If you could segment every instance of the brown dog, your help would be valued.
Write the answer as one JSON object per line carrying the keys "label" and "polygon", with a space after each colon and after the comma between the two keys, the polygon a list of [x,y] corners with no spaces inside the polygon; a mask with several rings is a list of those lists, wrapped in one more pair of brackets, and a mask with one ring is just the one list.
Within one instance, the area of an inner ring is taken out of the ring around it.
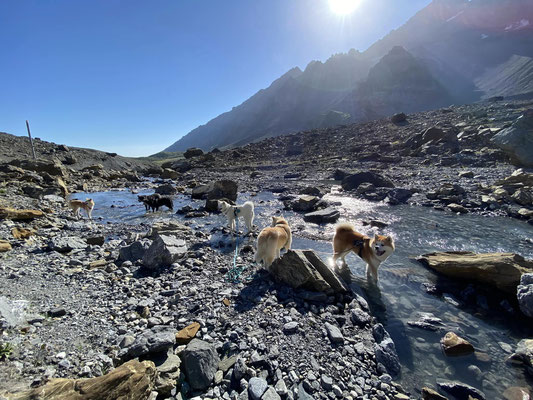
{"label": "brown dog", "polygon": [[80,209],[84,209],[89,219],[92,219],[92,211],[94,207],[95,204],[93,200],[87,197],[86,201],[77,200],[77,199],[70,200],[68,204],[69,206],[73,211],[76,217],[79,219],[81,215],[80,214]]}
{"label": "brown dog", "polygon": [[333,258],[336,268],[338,259],[342,260],[341,268],[346,266],[345,257],[352,251],[367,263],[366,268],[367,279],[371,279],[375,283],[378,279],[378,266],[392,254],[395,248],[392,236],[376,235],[372,239],[356,231],[351,224],[339,224],[336,228],[335,234],[333,238]]}
{"label": "brown dog", "polygon": [[257,240],[257,249],[255,257],[255,261],[258,263],[262,263],[265,268],[269,267],[275,259],[280,257],[280,251],[284,248],[289,251],[292,241],[292,237],[290,228],[286,220],[282,217],[272,217],[272,226],[264,228],[260,233]]}

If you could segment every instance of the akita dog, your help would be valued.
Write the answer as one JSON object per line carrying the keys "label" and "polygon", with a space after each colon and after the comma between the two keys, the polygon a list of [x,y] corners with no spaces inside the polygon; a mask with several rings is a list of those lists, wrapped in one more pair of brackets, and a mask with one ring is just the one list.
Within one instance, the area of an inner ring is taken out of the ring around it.
{"label": "akita dog", "polygon": [[254,212],[254,205],[252,201],[247,201],[241,205],[232,205],[222,200],[217,200],[218,209],[226,216],[231,231],[234,232],[236,228],[236,219],[242,216],[249,234],[253,228]]}
{"label": "akita dog", "polygon": [[71,209],[72,209],[74,213],[78,220],[81,216],[80,211],[82,208],[86,212],[89,219],[92,219],[92,211],[94,207],[95,204],[93,200],[89,198],[88,197],[85,201],[74,199],[70,200],[68,204]]}
{"label": "akita dog", "polygon": [[282,217],[278,217],[272,216],[272,225],[263,229],[260,233],[257,240],[257,248],[255,256],[255,261],[258,263],[262,263],[263,267],[268,269],[275,259],[280,257],[281,249],[289,250],[292,243],[292,237],[291,230],[286,220]]}
{"label": "akita dog", "polygon": [[395,249],[393,238],[391,236],[377,235],[371,238],[356,231],[351,224],[346,223],[337,225],[335,234],[333,238],[333,258],[336,268],[339,268],[337,260],[342,260],[341,268],[346,267],[345,257],[352,251],[367,263],[366,268],[367,279],[371,279],[375,284],[378,279],[378,267],[383,262],[392,254]]}

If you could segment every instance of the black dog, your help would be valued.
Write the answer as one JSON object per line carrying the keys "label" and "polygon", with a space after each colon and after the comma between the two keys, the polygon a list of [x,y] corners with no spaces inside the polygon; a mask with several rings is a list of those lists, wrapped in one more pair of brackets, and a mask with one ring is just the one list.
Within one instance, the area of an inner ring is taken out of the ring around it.
{"label": "black dog", "polygon": [[146,210],[152,209],[152,211],[158,211],[159,207],[166,206],[169,210],[173,211],[173,203],[171,198],[167,196],[162,196],[157,193],[150,195],[139,195],[137,200],[145,205]]}
{"label": "black dog", "polygon": [[[147,212],[150,208],[150,206],[148,204],[148,195],[138,195],[138,201],[143,203],[145,205],[145,209]],[[150,196],[158,195],[159,194],[154,194]]]}

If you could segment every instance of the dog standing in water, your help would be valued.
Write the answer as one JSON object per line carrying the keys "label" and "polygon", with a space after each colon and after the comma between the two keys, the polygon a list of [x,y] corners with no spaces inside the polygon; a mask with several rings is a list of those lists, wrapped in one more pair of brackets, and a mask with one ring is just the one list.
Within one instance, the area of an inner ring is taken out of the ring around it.
{"label": "dog standing in water", "polygon": [[337,225],[335,234],[333,238],[333,258],[336,270],[338,269],[337,260],[341,259],[342,263],[341,268],[346,267],[345,257],[352,251],[367,263],[366,268],[367,279],[371,280],[373,283],[377,283],[378,277],[378,267],[394,252],[395,248],[394,242],[392,236],[376,235],[371,238],[356,231],[351,224],[345,223]]}
{"label": "dog standing in water", "polygon": [[260,233],[257,240],[257,248],[255,256],[255,261],[258,263],[262,263],[263,267],[268,269],[275,259],[280,257],[281,249],[289,250],[292,243],[292,237],[291,230],[286,220],[282,217],[278,217],[272,216],[272,226],[264,228]]}
{"label": "dog standing in water", "polygon": [[69,207],[72,209],[74,213],[78,220],[81,216],[80,211],[81,209],[85,210],[86,213],[89,219],[92,219],[92,211],[94,207],[95,204],[93,200],[89,198],[88,197],[85,201],[74,199],[70,200],[68,203]]}
{"label": "dog standing in water", "polygon": [[138,195],[138,201],[143,203],[147,212],[151,208],[153,212],[158,211],[159,207],[166,206],[169,210],[173,211],[173,205],[172,198],[166,196],[162,196],[156,193],[149,195]]}
{"label": "dog standing in water", "polygon": [[231,231],[234,232],[236,228],[236,219],[242,216],[249,234],[253,228],[254,212],[254,205],[252,201],[247,201],[241,205],[232,205],[222,200],[217,200],[218,209],[226,216]]}

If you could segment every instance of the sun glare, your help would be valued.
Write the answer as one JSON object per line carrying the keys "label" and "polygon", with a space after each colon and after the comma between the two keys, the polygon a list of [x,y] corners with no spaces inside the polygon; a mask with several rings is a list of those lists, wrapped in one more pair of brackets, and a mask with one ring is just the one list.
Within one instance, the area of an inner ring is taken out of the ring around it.
{"label": "sun glare", "polygon": [[360,0],[328,0],[331,9],[335,14],[343,16],[343,15],[347,15],[351,13],[356,9],[360,2]]}

